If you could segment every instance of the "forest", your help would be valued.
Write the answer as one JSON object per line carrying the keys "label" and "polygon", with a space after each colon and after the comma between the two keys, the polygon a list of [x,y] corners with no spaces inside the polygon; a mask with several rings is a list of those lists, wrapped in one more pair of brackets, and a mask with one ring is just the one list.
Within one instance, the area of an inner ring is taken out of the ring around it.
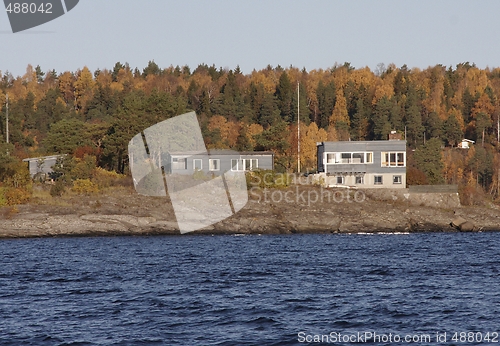
{"label": "forest", "polygon": [[[0,72],[0,186],[6,196],[29,196],[30,183],[20,159],[55,154],[69,154],[70,166],[87,166],[85,177],[94,169],[128,175],[127,144],[134,135],[155,123],[192,110],[196,111],[207,148],[245,150],[272,150],[276,155],[276,170],[292,172],[297,169],[297,125],[300,117],[301,168],[304,173],[316,171],[316,142],[343,140],[384,140],[392,130],[406,136],[408,148],[407,184],[458,184],[464,204],[477,204],[485,198],[495,201],[499,199],[500,185],[499,119],[500,113],[500,68],[481,69],[468,62],[452,67],[438,65],[422,69],[379,64],[373,72],[368,67],[356,68],[349,63],[337,64],[327,69],[306,70],[293,67],[270,66],[244,75],[238,66],[234,70],[201,64],[193,70],[187,66],[162,68],[151,60],[142,70],[117,61],[114,68],[92,71],[85,67],[76,71],[59,72],[29,65],[24,75],[15,77],[8,72]],[[463,137],[476,142],[469,150],[456,148]],[[9,122],[9,143],[6,142],[7,94]],[[73,173],[73,179],[82,178]]]}

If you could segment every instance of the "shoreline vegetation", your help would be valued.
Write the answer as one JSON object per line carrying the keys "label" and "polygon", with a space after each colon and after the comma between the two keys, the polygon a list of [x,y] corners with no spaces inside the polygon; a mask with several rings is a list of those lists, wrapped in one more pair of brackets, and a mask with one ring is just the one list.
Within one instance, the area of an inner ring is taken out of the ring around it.
{"label": "shoreline vegetation", "polygon": [[[56,72],[29,65],[25,75],[16,77],[6,71],[0,72],[0,237],[17,237],[75,235],[178,234],[173,210],[168,199],[138,196],[133,189],[127,153],[128,144],[132,136],[157,123],[190,111],[195,111],[207,149],[230,149],[238,151],[272,151],[275,156],[274,168],[281,174],[295,171],[298,165],[303,174],[317,170],[316,143],[324,141],[384,140],[393,130],[407,142],[406,185],[457,185],[459,194],[449,196],[432,194],[406,197],[394,192],[367,191],[363,202],[348,194],[342,201],[311,201],[322,194],[315,186],[262,186],[256,191],[249,189],[250,199],[246,207],[235,215],[195,234],[238,233],[256,233],[361,232],[386,231],[409,232],[471,230],[475,231],[498,230],[500,223],[500,68],[480,69],[468,62],[448,67],[438,65],[424,69],[380,65],[375,72],[367,68],[356,68],[347,62],[327,69],[309,70],[292,67],[270,66],[246,75],[238,68],[226,69],[201,64],[192,70],[189,66],[162,68],[152,61],[142,70],[117,62],[113,68],[93,71],[85,67],[76,71]],[[61,155],[48,178],[55,180],[53,185],[44,185],[43,159],[37,163],[37,174],[32,178],[23,159],[44,157],[48,155]],[[465,139],[472,143],[469,149],[457,147]],[[292,203],[277,196],[289,192],[281,197],[296,196]],[[332,198],[341,196],[329,191]],[[297,149],[301,148],[299,164]]]}
{"label": "shoreline vegetation", "polygon": [[[252,191],[246,206],[233,216],[203,229],[185,235],[247,234],[368,233],[456,232],[461,231],[460,223],[467,221],[472,228],[465,227],[462,231],[500,231],[500,208],[492,204],[484,206],[460,206],[457,194],[425,194],[426,200],[414,200],[405,198],[403,193],[397,194],[380,189],[362,190],[330,189],[314,186],[293,185],[283,188],[272,188]],[[112,187],[103,192],[82,194],[71,190],[58,197],[51,197],[49,186],[37,185],[34,189],[32,201],[28,204],[0,208],[0,238],[74,237],[105,236],[180,235],[172,206],[167,197],[149,197],[138,195],[131,186]]]}

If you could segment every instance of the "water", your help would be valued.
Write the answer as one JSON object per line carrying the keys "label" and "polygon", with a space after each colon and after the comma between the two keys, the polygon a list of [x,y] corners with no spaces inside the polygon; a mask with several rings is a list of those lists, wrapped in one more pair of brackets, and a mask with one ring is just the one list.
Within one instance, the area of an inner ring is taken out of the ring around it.
{"label": "water", "polygon": [[[7,240],[0,241],[0,345],[294,345],[307,338],[338,332],[344,334],[374,332],[383,335],[433,335],[432,344],[465,344],[451,341],[454,332],[499,333],[498,317],[500,313],[500,233],[365,235],[221,236],[82,238]],[[447,332],[446,341],[439,343],[434,340],[436,332]]]}

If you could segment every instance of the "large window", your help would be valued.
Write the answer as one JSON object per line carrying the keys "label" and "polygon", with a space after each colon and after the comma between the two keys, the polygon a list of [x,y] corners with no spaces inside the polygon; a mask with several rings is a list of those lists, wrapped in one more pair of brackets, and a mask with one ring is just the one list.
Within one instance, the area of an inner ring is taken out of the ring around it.
{"label": "large window", "polygon": [[245,159],[245,170],[254,170],[258,168],[258,159]]}
{"label": "large window", "polygon": [[173,159],[172,157],[172,169],[177,170],[186,170],[187,168],[187,159],[185,158],[179,158],[174,157]]}
{"label": "large window", "polygon": [[355,176],[355,184],[360,185],[364,184],[364,176]]}
{"label": "large window", "polygon": [[209,159],[209,171],[219,171],[220,169],[220,159]]}
{"label": "large window", "polygon": [[358,164],[373,163],[373,152],[336,152],[334,153],[326,153],[326,164]]}
{"label": "large window", "polygon": [[374,183],[375,185],[379,185],[383,184],[383,176],[374,176]]}
{"label": "large window", "polygon": [[405,160],[406,153],[404,152],[382,152],[381,155],[381,163],[382,167],[402,167],[406,166],[406,158]]}
{"label": "large window", "polygon": [[232,159],[231,162],[231,170],[234,171],[246,171],[253,170],[258,168],[258,159]]}

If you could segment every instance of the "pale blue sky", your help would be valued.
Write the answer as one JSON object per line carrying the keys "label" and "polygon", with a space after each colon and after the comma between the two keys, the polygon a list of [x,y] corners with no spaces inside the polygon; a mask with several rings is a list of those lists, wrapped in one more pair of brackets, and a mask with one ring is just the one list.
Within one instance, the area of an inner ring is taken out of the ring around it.
{"label": "pale blue sky", "polygon": [[500,49],[498,35],[500,31],[500,1],[383,1],[336,1],[332,0],[316,1],[295,0],[281,1],[153,0],[80,0],[78,6],[64,16],[28,31],[12,34],[6,12],[0,12],[0,71],[8,70],[16,76],[24,74],[27,64],[40,65],[44,71],[54,68],[57,72],[74,71],[86,65],[93,71],[98,68],[112,68],[117,61],[142,69],[153,59],[162,68],[172,65],[188,65],[193,69],[201,63],[232,69],[239,65],[244,73],[265,68],[267,65],[287,67],[291,65],[309,70],[330,67],[337,63],[348,61],[356,68],[367,66],[374,70],[378,63],[402,65],[423,68],[440,64],[448,66],[467,61],[474,62],[481,68],[500,66]]}

